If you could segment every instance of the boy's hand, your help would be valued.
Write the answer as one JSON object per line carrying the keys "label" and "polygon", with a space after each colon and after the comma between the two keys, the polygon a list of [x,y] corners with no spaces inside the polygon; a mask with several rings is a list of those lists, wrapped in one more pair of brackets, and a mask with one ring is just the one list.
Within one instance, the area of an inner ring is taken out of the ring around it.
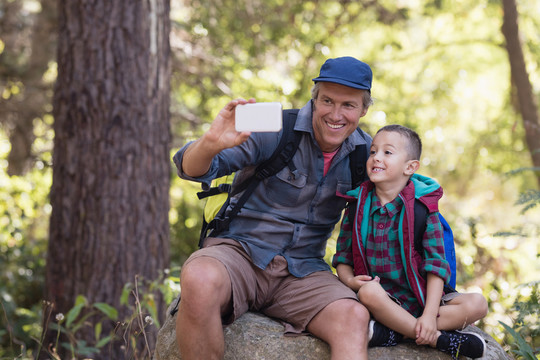
{"label": "boy's hand", "polygon": [[364,285],[368,282],[373,281],[379,282],[380,278],[377,276],[374,278],[368,275],[357,275],[359,276],[355,276],[350,279],[349,280],[347,284],[350,288],[356,292]]}
{"label": "boy's hand", "polygon": [[417,319],[415,328],[416,336],[416,343],[419,345],[431,345],[436,343],[438,330],[437,329],[436,316],[432,316],[424,314]]}

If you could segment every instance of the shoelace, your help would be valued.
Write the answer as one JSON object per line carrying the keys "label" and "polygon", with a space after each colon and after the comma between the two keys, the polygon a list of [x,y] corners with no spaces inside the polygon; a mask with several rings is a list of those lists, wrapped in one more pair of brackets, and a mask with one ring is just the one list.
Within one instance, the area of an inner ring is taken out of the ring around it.
{"label": "shoelace", "polygon": [[454,334],[448,334],[449,340],[448,352],[452,357],[455,360],[457,359],[457,355],[459,354],[459,349],[461,345],[465,340],[463,336],[458,335]]}
{"label": "shoelace", "polygon": [[387,341],[386,342],[381,345],[383,346],[394,346],[398,344],[396,337],[396,335],[395,331],[391,330],[389,332],[389,336]]}

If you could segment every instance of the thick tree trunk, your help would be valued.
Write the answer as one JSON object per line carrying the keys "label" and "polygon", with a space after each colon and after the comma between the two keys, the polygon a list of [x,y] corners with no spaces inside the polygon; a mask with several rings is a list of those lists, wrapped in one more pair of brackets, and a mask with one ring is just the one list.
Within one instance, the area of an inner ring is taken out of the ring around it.
{"label": "thick tree trunk", "polygon": [[[125,0],[105,1],[59,0],[59,14],[58,75],[54,98],[55,133],[51,198],[52,209],[46,275],[46,299],[55,307],[50,320],[59,312],[65,315],[73,306],[78,294],[84,295],[89,303],[104,302],[115,306],[120,312],[119,321],[124,321],[134,311],[120,305],[120,297],[125,283],[134,281],[137,274],[146,279],[155,279],[169,263],[169,226],[168,222],[170,170],[169,149],[170,138],[169,117],[169,0]],[[97,359],[149,358],[148,354],[133,354],[127,329],[118,328],[117,334],[121,339],[112,346],[107,345]],[[93,330],[79,333],[90,346],[96,342]],[[50,331],[44,346],[55,342]],[[118,325],[105,322],[104,332]],[[154,343],[155,333],[148,333],[150,344]]]}
{"label": "thick tree trunk", "polygon": [[[519,34],[517,5],[515,0],[502,0],[504,13],[503,19],[502,32],[506,40],[506,46],[509,58],[513,86],[516,87],[518,102],[524,126],[527,143],[534,167],[540,168],[540,122],[537,103],[527,71]],[[536,171],[538,184],[540,188],[540,171]]]}

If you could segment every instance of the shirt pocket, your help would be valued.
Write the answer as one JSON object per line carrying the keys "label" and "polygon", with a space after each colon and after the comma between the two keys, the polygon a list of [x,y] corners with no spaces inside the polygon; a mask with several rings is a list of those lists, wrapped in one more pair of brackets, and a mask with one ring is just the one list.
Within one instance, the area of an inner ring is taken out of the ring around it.
{"label": "shirt pocket", "polygon": [[320,205],[316,210],[316,214],[317,218],[326,223],[339,221],[342,212],[346,204],[346,199],[336,196],[336,192],[344,194],[351,189],[351,183],[347,181],[338,181],[331,184],[328,183],[323,186],[322,193],[322,197],[320,201]]}
{"label": "shirt pocket", "polygon": [[264,180],[264,184],[269,198],[274,202],[284,206],[292,207],[297,206],[298,201],[307,183],[307,175],[298,173],[294,174],[287,166],[274,176]]}

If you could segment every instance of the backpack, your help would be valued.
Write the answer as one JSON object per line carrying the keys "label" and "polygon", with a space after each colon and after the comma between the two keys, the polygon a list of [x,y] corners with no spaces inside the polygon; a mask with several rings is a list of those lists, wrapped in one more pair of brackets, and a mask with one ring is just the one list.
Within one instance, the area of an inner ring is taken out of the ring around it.
{"label": "backpack", "polygon": [[[283,110],[283,129],[282,136],[276,148],[270,158],[257,166],[254,175],[232,188],[232,183],[235,174],[228,175],[214,180],[210,189],[196,194],[201,199],[212,196],[207,202],[204,209],[203,220],[199,243],[200,248],[205,238],[211,235],[215,236],[223,230],[227,230],[230,223],[238,213],[246,202],[251,194],[262,180],[276,174],[287,165],[294,173],[296,169],[291,161],[298,148],[303,132],[293,131],[299,109]],[[352,189],[358,186],[364,181],[368,179],[365,166],[369,147],[365,143],[357,146],[349,155],[349,160],[351,171]],[[227,213],[230,197],[244,191],[234,206]],[[371,141],[368,135],[359,128],[357,128],[358,133],[364,138],[369,145]]]}

